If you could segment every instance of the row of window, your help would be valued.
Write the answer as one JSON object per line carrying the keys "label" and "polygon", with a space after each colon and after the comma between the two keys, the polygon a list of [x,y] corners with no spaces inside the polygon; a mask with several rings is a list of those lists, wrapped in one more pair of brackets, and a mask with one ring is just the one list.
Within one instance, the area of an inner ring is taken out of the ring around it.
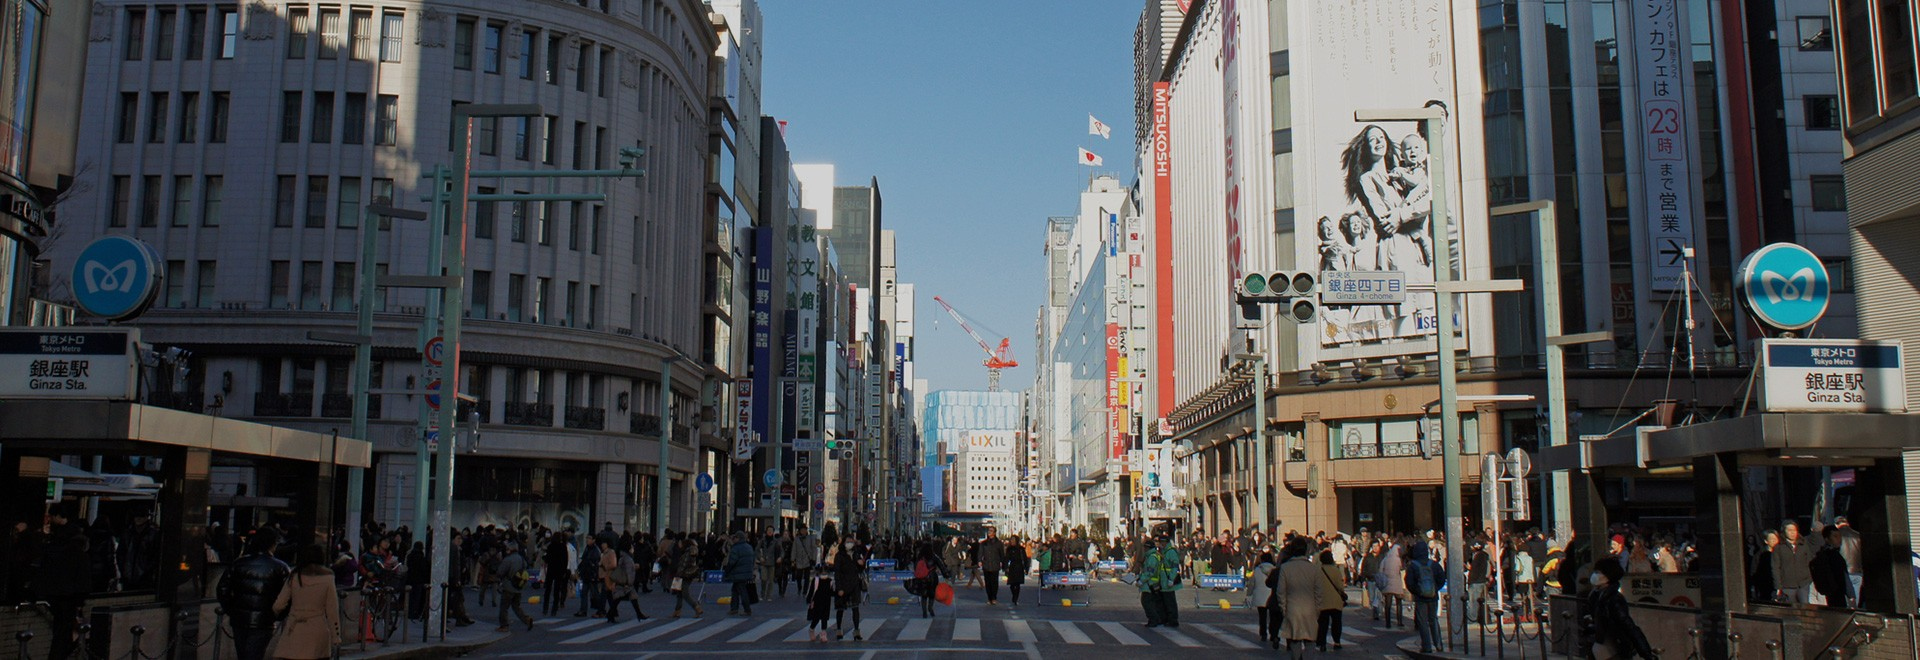
{"label": "row of window", "polygon": [[[179,94],[180,110],[177,122],[170,124],[173,95],[167,92],[156,92],[145,95],[147,102],[145,113],[146,143],[165,144],[169,139],[185,144],[198,142],[203,130],[208,143],[226,143],[231,114],[231,95],[226,90],[206,93],[206,108],[202,108],[202,94],[198,92],[183,92]],[[138,92],[122,92],[114,129],[116,142],[132,143],[140,139],[142,94]]]}
{"label": "row of window", "polygon": [[[462,390],[483,401],[489,400],[493,370],[500,370],[504,376],[505,401],[511,403],[552,403],[553,389],[564,378],[569,406],[602,407],[608,379],[604,374],[567,371],[557,377],[554,370],[477,364],[462,364]],[[286,394],[321,392],[332,394],[348,394],[352,362],[351,358],[268,357],[259,359],[259,387],[262,392]],[[370,384],[377,388],[383,384],[387,361],[375,359],[372,364]],[[634,382],[635,391],[642,389],[642,383]]]}
{"label": "row of window", "polygon": [[[139,61],[150,57],[156,61],[171,61],[178,52],[183,60],[203,60],[210,51],[216,59],[232,59],[236,54],[239,35],[240,15],[236,6],[225,5],[216,7],[188,6],[129,7],[126,12],[126,26],[123,38],[123,52],[126,60]],[[150,9],[153,17],[150,26],[148,18]]]}
{"label": "row of window", "polygon": [[[469,318],[552,324],[591,329],[600,326],[602,305],[601,286],[573,281],[560,283],[564,290],[556,292],[556,281],[547,277],[534,277],[530,288],[527,274],[507,274],[504,308],[494,308],[495,275],[492,271],[474,270],[468,284],[471,303],[467,314]],[[267,288],[267,308],[272,309],[328,310],[343,311],[352,309],[357,290],[357,264],[349,261],[336,262],[271,260]],[[169,293],[166,304],[170,307],[186,307],[185,261],[169,262]],[[213,303],[213,261],[202,261],[194,307],[210,307]],[[375,272],[385,272],[388,264],[376,264]],[[178,299],[171,289],[181,287]],[[179,278],[174,278],[177,263]],[[330,280],[331,287],[322,288]]]}
{"label": "row of window", "polygon": [[287,11],[288,34],[286,57],[290,59],[304,59],[310,57],[326,60],[338,59],[344,54],[355,61],[371,61],[376,56],[374,41],[378,39],[378,59],[382,62],[400,62],[404,34],[404,14],[398,10],[383,11],[379,15],[380,21],[377,35],[374,26],[375,11],[371,8],[353,7],[344,10],[337,6],[323,6],[318,9],[318,39],[314,38],[314,9],[303,6],[290,6]]}
{"label": "row of window", "polygon": [[1846,120],[1852,126],[1888,114],[1904,111],[1916,99],[1920,99],[1920,50],[1916,49],[1916,12],[1913,0],[1839,0],[1836,2],[1842,87],[1846,95]]}
{"label": "row of window", "polygon": [[[512,48],[517,63],[515,74],[523,80],[540,80],[549,85],[561,85],[563,58],[569,56],[564,50],[565,34],[526,27],[511,46],[505,43],[507,24],[501,21],[486,21],[465,16],[456,21],[453,51],[455,69],[473,71],[476,67],[483,73],[502,74],[507,49]],[[614,48],[584,41],[570,55],[574,61],[573,87],[580,92],[592,91],[603,99],[608,95],[614,72]],[[476,41],[480,47],[476,54]]]}
{"label": "row of window", "polygon": [[[338,135],[342,144],[362,144],[366,141],[369,117],[368,94],[357,92],[340,94],[324,91],[284,91],[282,97],[280,143],[299,143],[303,136],[303,123],[307,141],[314,143],[330,143],[334,141],[336,112],[339,116]],[[397,96],[383,94],[373,97],[372,130],[373,144],[380,146],[395,146],[398,138],[399,108]],[[312,105],[306,104],[310,96]]]}
{"label": "row of window", "polygon": [[[220,227],[223,213],[224,177],[219,175],[198,176],[200,186],[196,192],[196,177],[191,175],[170,176],[148,175],[139,178],[138,197],[136,201],[134,176],[119,175],[112,178],[111,203],[108,213],[108,228],[127,228],[137,209],[137,225],[145,228],[158,227],[164,214],[168,219],[168,227],[187,227],[197,211],[200,227]],[[171,186],[166,187],[170,177]]]}

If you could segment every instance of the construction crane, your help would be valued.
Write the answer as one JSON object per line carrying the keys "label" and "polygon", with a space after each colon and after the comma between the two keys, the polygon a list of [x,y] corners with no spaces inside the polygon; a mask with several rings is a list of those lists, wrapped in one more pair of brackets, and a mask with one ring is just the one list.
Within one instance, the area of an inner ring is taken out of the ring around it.
{"label": "construction crane", "polygon": [[988,391],[1000,391],[1000,381],[1003,369],[1019,366],[1017,362],[1009,357],[1010,347],[1010,338],[1002,337],[996,349],[977,331],[964,315],[940,297],[935,295],[934,300],[943,307],[978,344],[987,353],[987,359],[982,363],[988,369]]}

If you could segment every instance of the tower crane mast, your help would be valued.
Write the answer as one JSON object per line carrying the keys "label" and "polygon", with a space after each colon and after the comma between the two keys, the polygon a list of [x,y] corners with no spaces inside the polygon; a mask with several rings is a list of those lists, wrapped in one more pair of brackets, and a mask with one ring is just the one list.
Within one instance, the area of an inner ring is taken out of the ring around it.
{"label": "tower crane mast", "polygon": [[1010,358],[1010,337],[1001,337],[996,348],[974,328],[974,324],[969,322],[968,318],[939,296],[934,296],[934,300],[960,324],[961,328],[978,344],[987,355],[987,359],[982,363],[988,369],[988,391],[1000,391],[1000,382],[1003,368],[1018,367],[1018,362]]}

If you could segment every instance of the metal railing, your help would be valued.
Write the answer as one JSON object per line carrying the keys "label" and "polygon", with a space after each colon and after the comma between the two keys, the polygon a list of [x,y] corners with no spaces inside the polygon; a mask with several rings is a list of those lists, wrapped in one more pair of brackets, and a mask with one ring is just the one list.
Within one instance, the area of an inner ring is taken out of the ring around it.
{"label": "metal railing", "polygon": [[564,427],[570,429],[595,430],[605,430],[606,409],[597,407],[565,406]]}
{"label": "metal railing", "polygon": [[553,426],[554,405],[545,403],[516,402],[508,401],[505,405],[503,422],[508,425],[535,426]]}
{"label": "metal railing", "polygon": [[254,415],[264,417],[312,417],[314,392],[258,392],[254,398]]}

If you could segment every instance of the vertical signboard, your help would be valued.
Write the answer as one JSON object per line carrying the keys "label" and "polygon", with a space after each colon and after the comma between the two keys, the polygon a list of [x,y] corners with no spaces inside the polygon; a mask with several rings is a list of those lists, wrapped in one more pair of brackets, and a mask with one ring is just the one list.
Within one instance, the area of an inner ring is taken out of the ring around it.
{"label": "vertical signboard", "polygon": [[1221,5],[1222,35],[1220,62],[1225,113],[1223,126],[1225,162],[1224,177],[1225,199],[1226,262],[1229,282],[1238,282],[1242,279],[1241,210],[1241,195],[1244,172],[1239,169],[1237,160],[1240,96],[1239,53],[1241,30],[1238,0],[1223,0]]}
{"label": "vertical signboard", "polygon": [[1690,145],[1694,143],[1690,120],[1685,107],[1686,73],[1691,64],[1687,34],[1679,30],[1677,0],[1636,0],[1628,5],[1633,25],[1640,118],[1642,161],[1641,191],[1645,226],[1649,244],[1649,281],[1652,292],[1683,291],[1686,287],[1684,249],[1693,246],[1693,202],[1691,195]]}
{"label": "vertical signboard", "polygon": [[[733,446],[733,458],[737,461],[743,461],[751,458],[755,450],[754,433],[755,386],[752,378],[738,378],[735,382],[736,408],[735,412],[736,418],[735,436]],[[664,425],[672,422],[669,420],[663,420]]]}
{"label": "vertical signboard", "polygon": [[1106,397],[1108,458],[1115,460],[1123,458],[1126,447],[1122,438],[1123,424],[1120,391],[1120,336],[1119,323],[1109,322],[1106,327]]}
{"label": "vertical signboard", "polygon": [[765,227],[754,228],[755,246],[753,297],[750,305],[752,339],[749,370],[752,380],[752,391],[761,394],[752,401],[752,430],[760,439],[770,438],[771,397],[774,393],[773,382],[774,366],[772,362],[772,327],[771,323],[774,263],[773,242],[773,231]]}
{"label": "vertical signboard", "polygon": [[1162,414],[1172,411],[1176,404],[1172,357],[1174,353],[1174,281],[1171,161],[1171,142],[1169,120],[1170,82],[1156,82],[1153,86],[1152,109],[1153,210],[1153,259],[1156,308],[1154,312],[1156,345],[1153,367],[1158,374],[1157,393],[1157,410]]}

